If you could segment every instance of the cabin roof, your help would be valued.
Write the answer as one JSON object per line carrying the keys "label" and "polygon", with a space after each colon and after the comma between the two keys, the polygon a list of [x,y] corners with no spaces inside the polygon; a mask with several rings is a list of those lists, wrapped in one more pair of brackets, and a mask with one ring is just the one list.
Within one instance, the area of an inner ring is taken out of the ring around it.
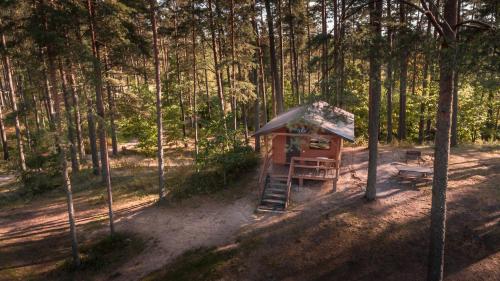
{"label": "cabin roof", "polygon": [[355,138],[354,133],[354,115],[351,113],[336,107],[330,105],[322,100],[314,103],[293,108],[277,116],[270,121],[254,133],[254,135],[264,135],[269,134],[278,129],[289,126],[294,123],[303,121],[314,126],[341,137],[349,141],[353,142]]}

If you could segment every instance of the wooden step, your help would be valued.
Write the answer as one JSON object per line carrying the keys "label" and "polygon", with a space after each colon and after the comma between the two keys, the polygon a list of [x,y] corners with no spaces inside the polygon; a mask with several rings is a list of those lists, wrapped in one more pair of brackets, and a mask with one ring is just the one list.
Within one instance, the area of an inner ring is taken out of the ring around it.
{"label": "wooden step", "polygon": [[265,193],[264,196],[264,198],[268,197],[281,198],[285,199],[286,197],[286,195],[285,194],[269,193]]}
{"label": "wooden step", "polygon": [[276,183],[272,183],[271,182],[270,187],[277,188],[282,188],[286,189],[287,188],[287,184],[280,184]]}
{"label": "wooden step", "polygon": [[274,207],[262,206],[262,205],[257,208],[258,211],[267,212],[284,213],[285,213],[284,208],[279,208],[281,207],[275,208]]}
{"label": "wooden step", "polygon": [[288,180],[288,178],[284,178],[286,179],[271,179],[270,182],[287,182]]}
{"label": "wooden step", "polygon": [[285,201],[284,200],[280,200],[272,199],[265,198],[261,200],[263,201],[261,202],[272,203],[285,204]]}
{"label": "wooden step", "polygon": [[267,190],[265,191],[269,191],[282,193],[286,193],[286,189],[279,188],[269,187],[265,189]]}
{"label": "wooden step", "polygon": [[271,179],[276,178],[285,178],[285,180],[288,176],[289,175],[277,174],[271,174],[270,177]]}

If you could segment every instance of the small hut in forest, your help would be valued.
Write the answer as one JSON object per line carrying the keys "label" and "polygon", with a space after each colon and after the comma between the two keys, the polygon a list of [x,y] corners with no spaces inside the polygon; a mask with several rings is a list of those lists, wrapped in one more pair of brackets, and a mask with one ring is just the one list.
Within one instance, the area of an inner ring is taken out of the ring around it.
{"label": "small hut in forest", "polygon": [[342,109],[331,106],[327,102],[320,101],[312,104],[296,107],[276,117],[255,132],[254,136],[264,136],[265,154],[259,178],[260,200],[259,210],[276,211],[284,211],[289,204],[292,182],[297,180],[300,188],[306,180],[332,181],[335,192],[339,173],[342,146],[343,140],[354,142],[354,115]]}

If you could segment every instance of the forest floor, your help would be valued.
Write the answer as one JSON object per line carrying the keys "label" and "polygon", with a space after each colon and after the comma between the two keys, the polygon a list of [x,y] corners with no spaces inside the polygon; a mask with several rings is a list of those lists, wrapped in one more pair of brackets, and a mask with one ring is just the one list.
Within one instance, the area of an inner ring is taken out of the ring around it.
{"label": "forest floor", "polygon": [[[34,197],[30,200],[16,200],[0,206],[0,280],[52,279],[99,280],[247,280],[425,280],[431,191],[430,182],[422,182],[416,185],[397,180],[395,163],[399,161],[404,149],[382,146],[380,152],[377,201],[368,203],[362,198],[366,181],[367,149],[345,147],[343,154],[341,174],[337,192],[331,192],[331,183],[301,188],[292,192],[292,206],[286,214],[258,214],[254,212],[257,205],[256,183],[257,172],[242,179],[242,184],[216,194],[156,204],[156,182],[154,160],[135,155],[126,155],[113,160],[113,173],[116,225],[117,231],[129,233],[140,239],[140,250],[134,251],[117,262],[93,272],[61,274],[65,262],[70,254],[65,196],[61,189]],[[450,178],[448,194],[447,242],[445,256],[445,280],[500,280],[500,152],[498,147],[465,146],[453,150],[450,162]],[[79,242],[83,248],[105,237],[108,232],[105,190],[101,183],[88,172],[75,178],[75,207]],[[0,195],[14,192],[16,188],[15,178],[5,170],[0,170]],[[171,172],[184,167],[177,162],[188,161],[188,156],[179,154],[171,158],[177,161],[166,163]],[[423,148],[426,155],[431,153],[430,148]]]}

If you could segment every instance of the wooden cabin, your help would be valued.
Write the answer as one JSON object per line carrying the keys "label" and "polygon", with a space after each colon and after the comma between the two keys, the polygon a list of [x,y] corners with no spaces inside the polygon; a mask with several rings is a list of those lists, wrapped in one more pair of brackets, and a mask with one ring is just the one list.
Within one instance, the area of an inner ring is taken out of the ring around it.
{"label": "wooden cabin", "polygon": [[300,189],[306,180],[331,181],[335,192],[339,173],[343,140],[354,141],[354,115],[344,110],[331,106],[325,102],[315,102],[315,103],[294,108],[276,117],[255,132],[254,136],[260,136],[264,137],[265,154],[259,178],[259,190],[261,195],[259,209],[265,211],[276,211],[281,212],[285,210],[289,203],[292,183],[297,180]]}

